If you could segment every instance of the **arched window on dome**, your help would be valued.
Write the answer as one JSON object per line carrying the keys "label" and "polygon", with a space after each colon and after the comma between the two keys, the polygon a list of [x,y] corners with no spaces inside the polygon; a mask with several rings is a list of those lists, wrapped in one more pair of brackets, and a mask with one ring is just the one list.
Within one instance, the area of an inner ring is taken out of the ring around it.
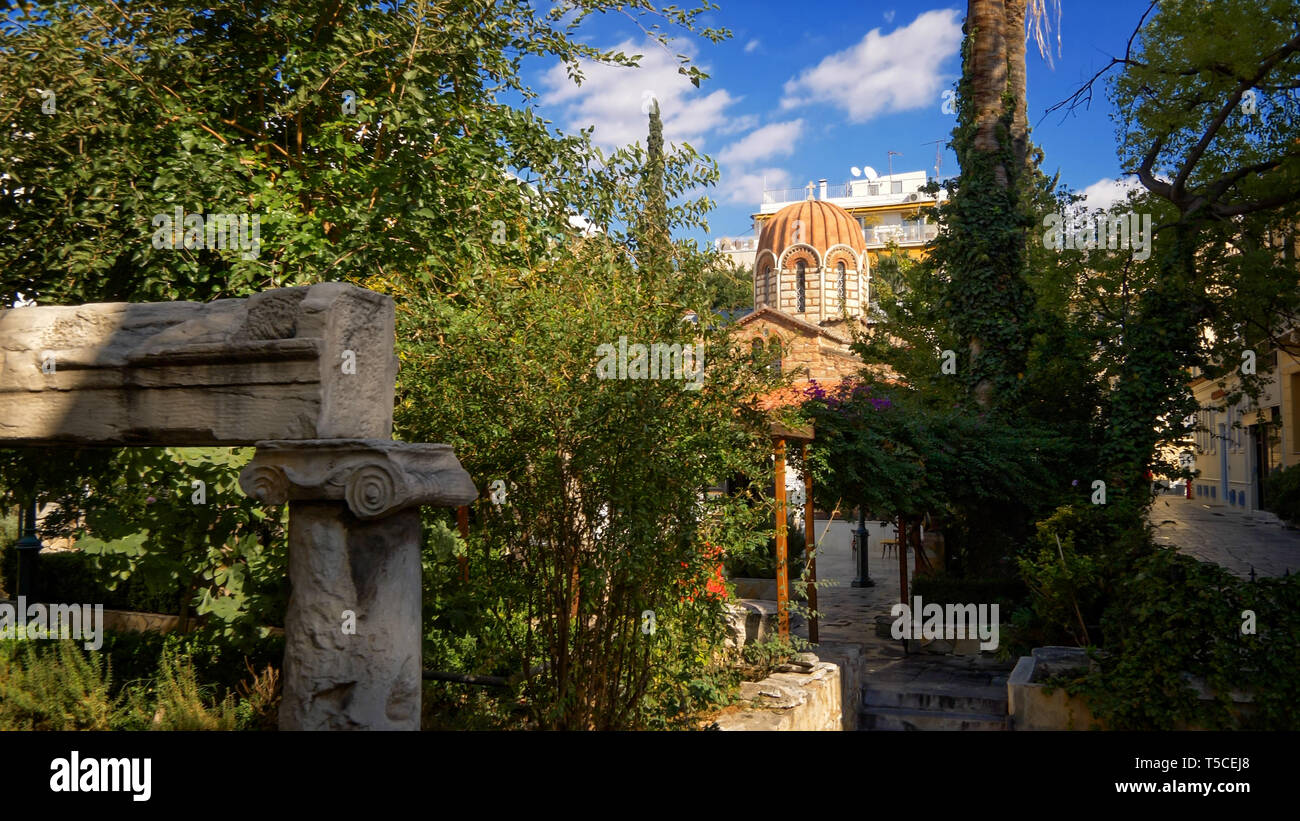
{"label": "arched window on dome", "polygon": [[839,261],[836,265],[836,269],[838,280],[838,287],[839,303],[842,310],[846,308],[847,281],[846,276],[846,267],[844,261]]}
{"label": "arched window on dome", "polygon": [[796,266],[796,297],[797,305],[796,310],[803,313],[806,309],[806,264],[803,260],[799,260]]}

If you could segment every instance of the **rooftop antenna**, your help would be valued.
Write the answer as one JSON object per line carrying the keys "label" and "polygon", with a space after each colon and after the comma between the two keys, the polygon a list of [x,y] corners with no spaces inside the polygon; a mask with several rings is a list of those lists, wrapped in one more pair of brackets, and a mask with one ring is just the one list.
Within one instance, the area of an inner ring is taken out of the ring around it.
{"label": "rooftop antenna", "polygon": [[935,154],[935,163],[934,167],[936,174],[936,180],[940,179],[941,155],[941,146],[944,141],[942,140],[935,140],[923,144],[932,144],[936,145]]}
{"label": "rooftop antenna", "polygon": [[889,176],[891,180],[893,175],[892,170],[892,160],[893,156],[903,156],[901,152],[892,151],[892,150],[887,152],[889,156]]}

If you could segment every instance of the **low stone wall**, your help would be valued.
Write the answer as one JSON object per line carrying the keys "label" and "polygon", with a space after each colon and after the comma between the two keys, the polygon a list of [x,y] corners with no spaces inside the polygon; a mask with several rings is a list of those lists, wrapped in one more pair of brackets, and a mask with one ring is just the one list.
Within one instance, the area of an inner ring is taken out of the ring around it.
{"label": "low stone wall", "polygon": [[741,686],[741,697],[752,706],[723,714],[716,722],[716,729],[731,731],[835,731],[843,729],[843,710],[840,671],[838,665],[817,661],[807,672],[777,672],[758,682],[744,682]]}
{"label": "low stone wall", "polygon": [[861,695],[866,679],[866,661],[862,656],[863,645],[854,642],[822,641],[815,647],[818,658],[839,668],[841,700],[841,728],[846,731],[853,731],[858,729]]}
{"label": "low stone wall", "polygon": [[151,632],[168,633],[179,629],[179,616],[154,613],[105,609],[103,629],[119,632]]}

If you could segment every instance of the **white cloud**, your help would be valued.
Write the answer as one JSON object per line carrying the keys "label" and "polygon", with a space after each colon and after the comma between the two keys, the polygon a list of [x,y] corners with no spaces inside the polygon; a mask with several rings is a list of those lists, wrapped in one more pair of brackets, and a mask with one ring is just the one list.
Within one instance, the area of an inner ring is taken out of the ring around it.
{"label": "white cloud", "polygon": [[758,128],[739,140],[730,144],[717,154],[716,158],[720,165],[731,165],[742,166],[777,156],[787,156],[793,153],[795,144],[802,133],[804,125],[803,118],[791,121],[774,123]]}
{"label": "white cloud", "polygon": [[728,135],[748,131],[758,126],[759,118],[755,115],[729,115],[727,122],[714,129],[717,135]]}
{"label": "white cloud", "polygon": [[938,67],[948,58],[958,53],[962,35],[958,10],[947,9],[926,12],[909,24],[886,35],[873,28],[856,45],[827,57],[814,67],[805,70],[785,84],[781,107],[785,109],[816,103],[828,104],[844,110],[851,122],[860,123],[882,114],[938,105],[941,89],[947,86],[947,79],[938,72]]}
{"label": "white cloud", "polygon": [[[729,117],[727,109],[739,100],[722,88],[705,94],[679,72],[677,59],[657,43],[648,40],[638,44],[629,40],[612,47],[624,54],[643,54],[638,68],[611,66],[582,61],[583,82],[580,87],[569,79],[563,64],[557,64],[542,76],[540,102],[562,112],[557,118],[571,131],[595,125],[593,140],[604,147],[613,148],[639,141],[644,143],[647,135],[647,116],[642,107],[648,93],[658,100],[664,120],[664,139],[670,143],[688,142],[702,150],[708,134],[727,126]],[[695,49],[692,43],[684,42],[679,45],[682,52],[693,58]],[[699,65],[707,73],[708,66]]]}
{"label": "white cloud", "polygon": [[790,174],[781,168],[764,168],[751,171],[745,171],[736,169],[724,170],[722,181],[719,187],[719,199],[725,203],[744,205],[755,210],[761,201],[764,186],[770,189],[790,187]]}
{"label": "white cloud", "polygon": [[1126,177],[1122,179],[1103,178],[1088,186],[1081,193],[1086,197],[1085,204],[1088,209],[1108,209],[1112,204],[1125,201],[1129,192],[1141,188],[1140,184],[1135,177]]}
{"label": "white cloud", "polygon": [[895,10],[890,10],[886,11],[882,14],[886,22],[887,23],[892,23],[896,14]]}
{"label": "white cloud", "polygon": [[744,47],[744,53],[748,54],[753,52],[759,47],[760,43],[758,39],[750,39]]}

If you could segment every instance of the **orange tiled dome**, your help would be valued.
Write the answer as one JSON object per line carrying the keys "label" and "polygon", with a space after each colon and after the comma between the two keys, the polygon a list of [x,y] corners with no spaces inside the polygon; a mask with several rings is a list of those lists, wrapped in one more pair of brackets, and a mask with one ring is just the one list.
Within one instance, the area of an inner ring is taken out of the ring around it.
{"label": "orange tiled dome", "polygon": [[792,245],[800,243],[810,245],[823,255],[832,245],[845,244],[860,255],[866,248],[862,228],[855,218],[842,208],[826,201],[810,199],[786,206],[764,222],[758,241],[757,252],[760,256],[764,250],[769,250],[779,259],[782,252]]}

